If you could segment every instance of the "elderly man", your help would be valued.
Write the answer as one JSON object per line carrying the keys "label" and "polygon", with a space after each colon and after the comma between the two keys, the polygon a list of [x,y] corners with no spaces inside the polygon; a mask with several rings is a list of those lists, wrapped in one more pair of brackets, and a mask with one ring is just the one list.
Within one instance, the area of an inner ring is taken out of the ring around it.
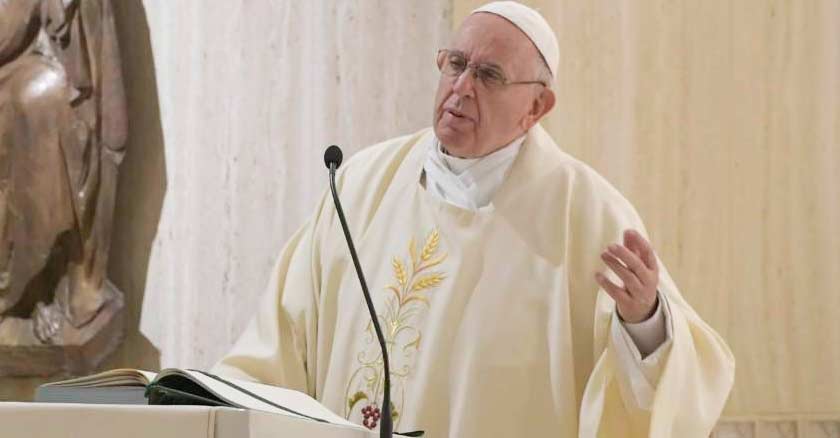
{"label": "elderly man", "polygon": [[[725,343],[686,303],[645,237],[643,224],[630,204],[596,172],[559,149],[537,122],[556,105],[551,83],[558,70],[559,47],[552,31],[539,13],[514,2],[493,2],[478,9],[465,20],[450,45],[436,56],[441,75],[434,107],[434,127],[371,147],[357,154],[340,173],[339,190],[350,209],[348,217],[385,334],[391,360],[393,419],[396,430],[424,429],[433,437],[533,436],[582,437],[707,437],[722,409],[733,382],[734,360]],[[292,238],[279,259],[259,314],[215,371],[222,374],[276,384],[307,392],[340,414],[375,429],[380,418],[383,380],[382,361],[332,203],[325,196],[311,220]]]}

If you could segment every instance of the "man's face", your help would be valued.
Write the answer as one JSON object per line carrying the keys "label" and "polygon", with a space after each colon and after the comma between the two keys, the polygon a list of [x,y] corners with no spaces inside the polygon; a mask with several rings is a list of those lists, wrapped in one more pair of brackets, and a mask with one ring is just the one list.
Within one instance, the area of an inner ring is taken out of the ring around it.
{"label": "man's face", "polygon": [[[473,76],[473,69],[468,69],[458,77],[441,74],[435,101],[434,129],[438,138],[450,154],[461,157],[479,157],[494,152],[524,133],[534,123],[526,118],[533,109],[535,100],[544,89],[540,84],[510,85],[490,89]],[[507,81],[531,81],[537,79],[539,54],[535,46],[522,31],[504,18],[489,13],[478,13],[470,16],[464,21],[448,50],[462,52],[471,64],[495,64],[506,76]]]}

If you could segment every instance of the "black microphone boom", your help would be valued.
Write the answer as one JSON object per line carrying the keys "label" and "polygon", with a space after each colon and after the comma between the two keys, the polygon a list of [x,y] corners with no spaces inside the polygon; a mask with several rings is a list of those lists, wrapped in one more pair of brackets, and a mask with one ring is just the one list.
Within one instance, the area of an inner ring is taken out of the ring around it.
{"label": "black microphone boom", "polygon": [[364,296],[382,353],[384,373],[383,405],[381,409],[380,438],[391,438],[393,429],[391,413],[390,390],[390,371],[388,354],[384,337],[358,258],[340,202],[335,185],[335,173],[342,161],[342,152],[338,146],[332,145],[327,148],[324,155],[325,166],[329,168],[330,188],[334,202],[348,247],[361,285]]}

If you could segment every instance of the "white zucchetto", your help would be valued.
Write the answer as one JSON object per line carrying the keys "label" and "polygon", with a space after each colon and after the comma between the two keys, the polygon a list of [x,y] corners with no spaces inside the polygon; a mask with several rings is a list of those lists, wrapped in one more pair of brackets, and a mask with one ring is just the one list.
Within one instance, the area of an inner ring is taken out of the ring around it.
{"label": "white zucchetto", "polygon": [[535,10],[523,4],[513,1],[495,1],[484,5],[474,10],[471,14],[482,12],[494,14],[506,19],[515,25],[526,34],[534,44],[545,60],[552,76],[556,78],[559,61],[559,46],[556,35],[542,15]]}

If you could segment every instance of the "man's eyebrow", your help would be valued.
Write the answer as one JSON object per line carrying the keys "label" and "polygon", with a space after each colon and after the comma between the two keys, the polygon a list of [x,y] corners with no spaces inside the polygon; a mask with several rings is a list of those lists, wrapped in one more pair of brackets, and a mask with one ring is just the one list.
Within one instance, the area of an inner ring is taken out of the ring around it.
{"label": "man's eyebrow", "polygon": [[499,70],[503,70],[503,68],[498,64],[494,62],[484,62],[479,64],[486,67],[490,67]]}
{"label": "man's eyebrow", "polygon": [[[504,68],[496,62],[480,62],[476,64],[486,67],[490,67],[500,71],[504,71]],[[452,49],[448,51],[451,54],[456,54],[465,58],[468,58],[466,53],[463,50]]]}

